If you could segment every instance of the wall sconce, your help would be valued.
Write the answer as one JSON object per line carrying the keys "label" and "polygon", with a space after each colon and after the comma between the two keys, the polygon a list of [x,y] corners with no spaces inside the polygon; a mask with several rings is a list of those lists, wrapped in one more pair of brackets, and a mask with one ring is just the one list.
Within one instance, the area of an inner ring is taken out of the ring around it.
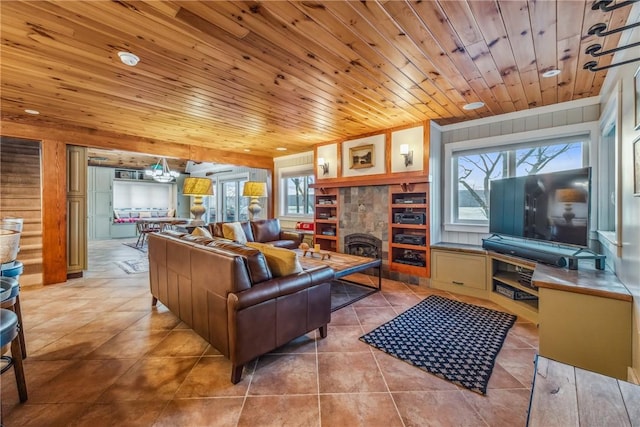
{"label": "wall sconce", "polygon": [[321,168],[322,172],[322,175],[328,175],[329,171],[329,163],[327,162],[325,162],[324,158],[321,157],[317,159],[317,164],[320,170]]}
{"label": "wall sconce", "polygon": [[404,162],[406,168],[407,167],[413,165],[413,150],[410,150],[408,144],[401,144],[400,147],[400,154],[405,157],[404,158]]}

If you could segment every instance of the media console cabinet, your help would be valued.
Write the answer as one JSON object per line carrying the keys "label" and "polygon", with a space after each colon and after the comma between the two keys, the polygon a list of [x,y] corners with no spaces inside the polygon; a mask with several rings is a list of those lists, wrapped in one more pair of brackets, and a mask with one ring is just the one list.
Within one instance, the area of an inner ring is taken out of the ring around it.
{"label": "media console cabinet", "polygon": [[441,243],[431,246],[432,273],[431,287],[442,290],[489,300],[522,318],[537,324],[539,329],[539,352],[542,356],[585,369],[623,380],[627,379],[627,369],[631,364],[632,295],[612,272],[599,270],[585,264],[578,270],[554,267],[528,260],[485,250],[479,246]]}

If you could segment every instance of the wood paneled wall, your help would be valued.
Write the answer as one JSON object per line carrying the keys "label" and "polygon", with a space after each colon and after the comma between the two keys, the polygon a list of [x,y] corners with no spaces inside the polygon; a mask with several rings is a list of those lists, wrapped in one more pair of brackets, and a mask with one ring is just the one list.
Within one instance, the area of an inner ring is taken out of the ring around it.
{"label": "wood paneled wall", "polygon": [[43,252],[41,186],[40,157],[40,143],[38,142],[6,138],[2,138],[0,145],[0,218],[11,217],[23,219],[23,229],[20,241],[20,251],[17,258],[24,265],[24,271],[20,279],[21,286],[41,284],[43,280]]}

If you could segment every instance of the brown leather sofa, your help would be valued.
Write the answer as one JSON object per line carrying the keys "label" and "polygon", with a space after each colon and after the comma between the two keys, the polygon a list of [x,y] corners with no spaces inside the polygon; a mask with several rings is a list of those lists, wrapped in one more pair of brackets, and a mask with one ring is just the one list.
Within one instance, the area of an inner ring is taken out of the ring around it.
{"label": "brown leather sofa", "polygon": [[[260,220],[245,222],[241,222],[241,225],[248,242],[253,242],[266,243],[275,246],[290,249],[298,248],[302,242],[304,237],[302,233],[281,230],[280,222],[278,218],[272,218],[270,219]],[[222,226],[223,222],[208,223],[211,234],[217,237],[224,237]]]}
{"label": "brown leather sofa", "polygon": [[150,273],[150,287],[154,305],[159,300],[232,362],[231,382],[235,384],[241,380],[244,365],[253,359],[315,329],[319,329],[321,338],[326,337],[331,315],[330,281],[334,278],[334,271],[327,266],[281,277],[273,277],[265,258],[258,250],[225,239],[198,237],[169,231],[160,233],[151,233],[148,238],[148,250]]}

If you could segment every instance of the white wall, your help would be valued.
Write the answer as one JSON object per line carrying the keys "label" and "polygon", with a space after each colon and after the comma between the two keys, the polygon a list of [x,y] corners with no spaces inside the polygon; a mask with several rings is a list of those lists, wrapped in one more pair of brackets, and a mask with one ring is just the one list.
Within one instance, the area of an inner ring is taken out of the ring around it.
{"label": "white wall", "polygon": [[[633,144],[640,136],[640,130],[635,130],[634,81],[634,75],[640,68],[640,62],[635,62],[613,68],[608,71],[601,93],[603,107],[615,91],[617,84],[621,85],[621,149],[619,162],[621,183],[621,256],[609,252],[608,257],[612,257],[615,263],[616,274],[631,292],[634,298],[633,309],[633,349],[632,362],[636,378],[640,378],[640,197],[632,195],[634,191]],[[636,48],[619,51],[611,62],[617,63],[640,57],[640,49]],[[640,42],[640,28],[636,27],[633,31],[625,31],[621,38],[621,45]],[[628,22],[631,23],[640,21],[640,3],[636,3],[633,7]],[[636,106],[640,100],[635,100]]]}

